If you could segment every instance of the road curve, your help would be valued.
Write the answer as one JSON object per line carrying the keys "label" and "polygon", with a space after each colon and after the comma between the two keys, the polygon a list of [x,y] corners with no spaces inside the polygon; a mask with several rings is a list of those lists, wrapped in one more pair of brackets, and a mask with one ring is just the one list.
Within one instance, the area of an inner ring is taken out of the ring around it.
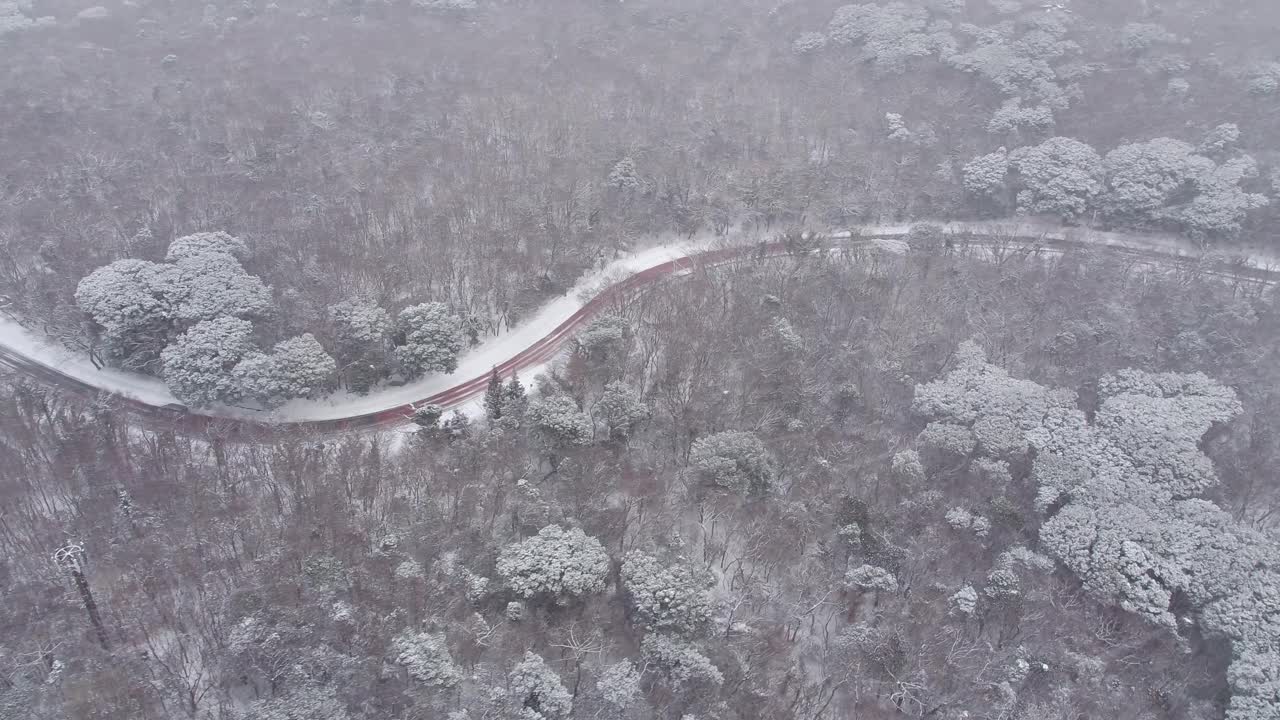
{"label": "road curve", "polygon": [[[984,250],[995,258],[1015,254],[1059,255],[1072,250],[1104,252],[1135,264],[1190,267],[1237,282],[1273,284],[1280,280],[1280,272],[1267,256],[1206,257],[1184,242],[1169,237],[1132,235],[1063,228],[1038,223],[964,222],[941,224],[947,232],[947,247]],[[581,327],[618,300],[628,298],[652,288],[666,280],[699,270],[738,262],[777,257],[823,249],[869,249],[887,241],[900,240],[910,232],[911,225],[868,226],[817,237],[800,245],[782,240],[710,250],[665,262],[641,271],[605,288],[550,332],[496,366],[500,377],[541,365],[552,359]],[[483,394],[490,376],[488,372],[415,402],[335,420],[265,422],[153,405],[125,395],[111,395],[116,406],[140,417],[145,424],[186,433],[241,441],[264,440],[283,435],[326,436],[354,431],[384,429],[407,423],[416,408],[431,404],[449,409]],[[99,396],[107,391],[14,348],[0,344],[0,364],[24,373],[45,384],[86,396]]]}

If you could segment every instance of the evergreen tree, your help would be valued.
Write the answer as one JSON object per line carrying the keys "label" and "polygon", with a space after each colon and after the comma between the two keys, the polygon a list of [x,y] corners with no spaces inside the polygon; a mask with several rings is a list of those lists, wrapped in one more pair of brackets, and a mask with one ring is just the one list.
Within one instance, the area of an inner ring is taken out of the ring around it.
{"label": "evergreen tree", "polygon": [[503,406],[508,414],[517,414],[522,411],[526,403],[526,391],[518,376],[518,372],[514,370],[510,379],[503,389]]}
{"label": "evergreen tree", "polygon": [[409,377],[418,377],[428,372],[452,373],[457,367],[457,358],[463,347],[461,320],[450,312],[443,303],[425,303],[402,310],[398,317],[398,341],[394,352],[402,367]]}
{"label": "evergreen tree", "polygon": [[412,416],[412,421],[417,425],[425,430],[433,430],[438,428],[444,411],[439,405],[429,404],[416,409]]}
{"label": "evergreen tree", "polygon": [[445,436],[453,440],[459,440],[464,439],[470,435],[471,429],[471,421],[466,415],[459,411],[455,410],[444,422],[441,428]]}
{"label": "evergreen tree", "polygon": [[484,398],[484,406],[487,418],[492,422],[501,419],[504,402],[504,390],[496,366],[492,370]]}

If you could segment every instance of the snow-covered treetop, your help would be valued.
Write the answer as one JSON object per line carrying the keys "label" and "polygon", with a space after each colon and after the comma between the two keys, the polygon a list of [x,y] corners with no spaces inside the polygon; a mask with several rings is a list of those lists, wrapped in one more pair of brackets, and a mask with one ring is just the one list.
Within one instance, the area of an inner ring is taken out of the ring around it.
{"label": "snow-covered treetop", "polygon": [[575,337],[575,344],[584,351],[590,352],[617,344],[624,339],[627,329],[627,322],[622,316],[614,314],[607,314],[595,320]]}
{"label": "snow-covered treetop", "polygon": [[1076,405],[1074,394],[1014,378],[1000,368],[987,364],[984,352],[970,341],[957,350],[955,369],[944,378],[918,387],[912,410],[938,423],[971,430],[980,454],[998,458],[1025,447],[1038,450],[1035,471],[1046,505],[1062,493],[1073,493],[1086,502],[1091,496],[1110,503],[1115,497],[1130,497],[1138,484],[1143,490],[1141,497],[1184,498],[1198,494],[1216,482],[1211,464],[1197,445],[1199,439],[1214,423],[1225,422],[1241,411],[1235,392],[1202,375],[1154,374],[1127,369],[1099,381],[1101,403],[1091,426]]}
{"label": "snow-covered treetop", "polygon": [[352,299],[337,303],[328,308],[327,313],[330,321],[339,328],[340,340],[354,347],[378,347],[385,343],[392,328],[391,318],[386,310],[370,302]]}
{"label": "snow-covered treetop", "polygon": [[806,32],[799,35],[792,43],[792,50],[797,55],[806,55],[818,52],[825,48],[827,44],[827,39],[824,34],[817,32]]}
{"label": "snow-covered treetop", "polygon": [[1138,216],[1155,211],[1165,206],[1173,195],[1182,190],[1196,178],[1210,171],[1214,165],[1212,160],[1197,154],[1190,144],[1170,138],[1155,138],[1147,141],[1121,145],[1107,154],[1104,161],[1107,177],[1107,185],[1104,204],[1111,214]]}
{"label": "snow-covered treetop", "polygon": [[[965,342],[957,353],[957,368],[943,378],[917,388],[915,410],[939,424],[980,434],[981,426],[1002,426],[1037,451],[1031,475],[1039,487],[1038,506],[1053,513],[1040,528],[1041,547],[1077,574],[1089,591],[1157,624],[1175,628],[1174,596],[1182,592],[1200,612],[1205,629],[1231,637],[1234,644],[1232,720],[1274,717],[1280,707],[1274,688],[1280,673],[1280,620],[1273,611],[1280,593],[1280,543],[1236,522],[1231,515],[1199,496],[1218,482],[1211,462],[1198,445],[1213,424],[1227,422],[1242,411],[1236,392],[1201,374],[1157,374],[1128,369],[1103,378],[1098,384],[1100,404],[1091,424],[1075,406],[1073,396],[1013,377],[988,363],[978,346]],[[1043,558],[1024,549],[1003,554],[989,579],[988,593],[994,597],[1016,589],[1018,567],[1044,570]],[[975,443],[978,455],[995,453],[989,443]]]}
{"label": "snow-covered treetop", "polygon": [[426,303],[406,308],[399,313],[397,320],[397,328],[404,338],[404,343],[395,349],[396,357],[410,376],[417,376],[429,371],[452,372],[457,366],[457,358],[463,347],[463,342],[461,321],[442,303]]}
{"label": "snow-covered treetop", "polygon": [[305,334],[276,344],[271,354],[255,352],[245,357],[236,367],[234,373],[244,396],[254,398],[269,408],[292,398],[311,397],[326,389],[336,372],[336,363],[311,334]]}
{"label": "snow-covered treetop", "polygon": [[639,176],[635,161],[630,157],[624,157],[615,164],[611,170],[606,181],[608,186],[617,190],[636,190],[644,187],[644,182]]}
{"label": "snow-covered treetop", "polygon": [[272,291],[258,278],[247,273],[236,257],[247,255],[246,243],[223,232],[207,232],[180,237],[171,243],[164,264],[126,258],[96,270],[78,283],[75,300],[106,332],[108,342],[124,356],[132,352],[157,353],[163,364],[163,376],[176,396],[185,403],[199,406],[251,397],[269,407],[291,398],[310,396],[326,388],[337,366],[312,335],[306,334],[277,343],[271,355],[253,348],[251,319],[265,317],[273,311]]}
{"label": "snow-covered treetop", "polygon": [[462,681],[462,670],[455,664],[448,650],[443,633],[414,633],[407,631],[395,638],[392,647],[397,663],[405,667],[410,677],[419,682],[442,688],[453,688]]}
{"label": "snow-covered treetop", "polygon": [[742,431],[726,431],[700,438],[693,443],[690,453],[690,465],[702,478],[711,484],[741,493],[762,494],[769,491],[773,482],[774,464],[772,456],[762,442],[754,433]]}
{"label": "snow-covered treetop", "polygon": [[1220,154],[1232,149],[1240,142],[1241,132],[1239,126],[1234,123],[1223,123],[1216,126],[1205,135],[1196,151],[1209,155]]}
{"label": "snow-covered treetop", "polygon": [[682,560],[668,566],[650,554],[635,550],[625,557],[622,567],[622,578],[634,612],[634,618],[639,625],[655,630],[669,630],[682,633],[696,633],[709,621],[712,613],[712,599],[709,592],[715,581],[708,572]]}
{"label": "snow-covered treetop", "polygon": [[604,669],[597,680],[597,689],[603,700],[618,712],[623,712],[634,704],[642,694],[642,689],[641,685],[642,675],[630,660],[623,660]]}
{"label": "snow-covered treetop", "polygon": [[948,604],[952,613],[961,616],[971,616],[976,612],[979,596],[975,588],[971,585],[966,584],[958,591],[949,597]]}
{"label": "snow-covered treetop", "polygon": [[650,416],[650,411],[636,391],[622,381],[615,381],[607,384],[594,407],[607,426],[611,438],[627,438],[634,428]]}
{"label": "snow-covered treetop", "polygon": [[985,197],[994,195],[1004,187],[1006,177],[1009,171],[1009,157],[1006,149],[1002,146],[997,151],[974,158],[963,167],[962,178],[965,190],[978,197]]}
{"label": "snow-covered treetop", "polygon": [[954,44],[954,40],[941,28],[930,27],[928,13],[924,8],[900,2],[891,2],[884,5],[869,4],[847,5],[838,8],[828,26],[827,36],[835,43],[861,46],[867,58],[892,71],[902,71],[910,60],[948,51]]}
{"label": "snow-covered treetop", "polygon": [[1201,374],[1153,374],[1132,370],[1125,370],[1100,380],[1098,390],[1103,401],[1095,415],[1094,426],[1105,433],[1106,442],[1125,456],[1148,482],[1165,486],[1174,497],[1188,497],[1199,494],[1217,482],[1211,462],[1198,447],[1199,440],[1214,424],[1228,421],[1242,411],[1242,406],[1234,391]]}
{"label": "snow-covered treetop", "polygon": [[908,486],[914,485],[924,482],[926,478],[924,467],[919,453],[914,450],[905,450],[895,454],[891,461],[891,472],[896,481]]}
{"label": "snow-covered treetop", "polygon": [[898,582],[896,577],[886,569],[868,564],[848,570],[845,576],[845,582],[847,586],[863,590],[891,592],[897,590]]}
{"label": "snow-covered treetop", "polygon": [[565,448],[587,444],[591,438],[591,419],[579,409],[577,403],[568,395],[555,395],[536,400],[528,406],[526,416],[537,433],[550,445],[557,448]]}
{"label": "snow-covered treetop", "polygon": [[945,520],[953,529],[971,531],[979,538],[984,538],[990,533],[991,523],[987,518],[977,515],[962,507],[952,507],[945,515]]}
{"label": "snow-covered treetop", "polygon": [[1065,217],[1077,217],[1084,214],[1093,198],[1102,192],[1103,168],[1102,159],[1092,147],[1082,142],[1067,137],[1054,137],[1036,146],[1020,148],[1010,154],[1010,166],[1018,172],[1024,187],[1018,196],[1019,209],[1026,212],[1055,214]]}
{"label": "snow-covered treetop", "polygon": [[[1248,155],[1231,156],[1240,136],[1238,127],[1225,123],[1212,130],[1198,148],[1180,140],[1164,137],[1121,145],[1100,158],[1094,148],[1070,138],[1057,137],[1007,153],[1004,149],[972,159],[963,169],[964,188],[976,197],[1001,199],[1014,188],[1019,212],[1056,214],[1068,218],[1078,217],[1089,211],[1098,211],[1123,222],[1169,225],[1193,236],[1229,236],[1239,232],[1248,213],[1270,203],[1265,195],[1246,191],[1244,183],[1258,177],[1257,163]],[[1024,126],[1048,128],[1048,119],[1013,103],[998,111],[989,128],[995,132],[1007,132]]]}
{"label": "snow-covered treetop", "polygon": [[540,656],[528,650],[521,662],[511,670],[508,680],[511,706],[515,716],[523,720],[558,720],[570,717],[573,707],[572,696],[564,686],[559,677]]}
{"label": "snow-covered treetop", "polygon": [[273,307],[271,289],[255,276],[248,274],[234,256],[220,252],[204,252],[181,256],[176,262],[177,274],[173,286],[177,294],[176,319],[186,322],[196,322],[228,316],[246,318],[262,317],[270,314]]}
{"label": "snow-covered treetop", "polygon": [[497,571],[509,588],[516,594],[525,598],[546,597],[559,605],[603,589],[609,572],[610,559],[600,542],[577,528],[566,530],[557,525],[545,526],[537,535],[502,548],[497,563]]}
{"label": "snow-covered treetop", "polygon": [[177,262],[200,255],[215,253],[229,255],[242,260],[248,253],[248,248],[244,241],[225,232],[218,232],[202,232],[180,237],[171,242],[166,255],[166,260],[170,262]]}
{"label": "snow-covered treetop", "polygon": [[1078,44],[1064,38],[1067,30],[1066,22],[1043,14],[1026,22],[1003,22],[990,27],[979,27],[961,24],[957,30],[972,38],[972,45],[965,50],[947,55],[943,58],[957,69],[974,74],[990,82],[1002,93],[1019,98],[1027,105],[1043,107],[1049,111],[1066,110],[1073,90],[1063,85],[1063,80],[1054,66],[1054,62],[1079,52]]}
{"label": "snow-covered treetop", "polygon": [[178,292],[174,286],[178,279],[172,267],[135,259],[124,259],[97,269],[81,280],[76,289],[75,298],[79,307],[110,333],[120,333],[152,323],[165,323],[175,317]]}
{"label": "snow-covered treetop", "polygon": [[165,349],[162,354],[165,381],[176,397],[183,402],[193,406],[203,406],[218,403],[233,402],[241,397],[240,386],[231,371],[246,354],[252,351],[252,323],[229,316],[198,323]]}
{"label": "snow-covered treetop", "polygon": [[1002,369],[987,363],[985,353],[975,342],[967,341],[959,346],[953,359],[954,369],[943,378],[917,387],[912,408],[915,413],[938,422],[971,427],[981,419],[996,416],[1008,418],[1013,426],[1023,431],[1043,430],[1048,423],[1056,426],[1082,424],[1085,416],[1076,409],[1074,393],[1049,389],[1030,381],[1015,379]]}
{"label": "snow-covered treetop", "polygon": [[245,253],[245,243],[224,233],[202,233],[176,239],[170,247],[168,264],[132,259],[119,260],[96,270],[81,280],[75,294],[77,304],[110,334],[123,340],[132,334],[180,331],[202,321],[230,317],[250,319],[269,315],[273,308],[271,290],[258,278],[247,273],[233,253]]}
{"label": "snow-covered treetop", "polygon": [[648,666],[656,670],[669,682],[673,689],[680,690],[701,684],[708,685],[719,685],[723,683],[723,675],[713,662],[693,644],[684,639],[657,633],[650,633],[644,637],[641,643],[642,652]]}

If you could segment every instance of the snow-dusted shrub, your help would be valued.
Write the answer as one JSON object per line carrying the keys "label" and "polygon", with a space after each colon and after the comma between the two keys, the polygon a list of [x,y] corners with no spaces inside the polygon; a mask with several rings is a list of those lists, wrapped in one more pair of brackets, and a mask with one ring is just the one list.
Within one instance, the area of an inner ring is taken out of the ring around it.
{"label": "snow-dusted shrub", "polygon": [[1021,594],[1021,585],[1017,575],[1009,568],[998,568],[989,573],[987,580],[987,587],[983,590],[987,596],[996,599],[1017,596]]}

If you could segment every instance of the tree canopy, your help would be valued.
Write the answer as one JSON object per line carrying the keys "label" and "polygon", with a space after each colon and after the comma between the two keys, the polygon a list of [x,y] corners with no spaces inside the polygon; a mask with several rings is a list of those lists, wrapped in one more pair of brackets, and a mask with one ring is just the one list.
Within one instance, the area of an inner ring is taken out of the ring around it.
{"label": "tree canopy", "polygon": [[[918,387],[913,409],[927,418],[981,435],[983,425],[1002,426],[1021,436],[1034,455],[1032,475],[1038,486],[1038,507],[1048,514],[1039,532],[1042,547],[1079,577],[1089,591],[1172,631],[1191,618],[1178,608],[1177,596],[1186,597],[1206,630],[1225,635],[1233,641],[1233,696],[1229,718],[1250,720],[1280,711],[1280,701],[1274,693],[1280,625],[1261,610],[1280,588],[1280,543],[1243,525],[1204,496],[1219,482],[1212,464],[1199,445],[1212,426],[1230,421],[1242,411],[1235,392],[1201,374],[1150,373],[1128,369],[1100,379],[1098,386],[1099,405],[1090,422],[1077,406],[1074,394],[1018,379],[986,361],[984,353],[971,341],[958,348],[954,369],[941,379]],[[995,454],[990,445],[979,441],[976,453]]]}
{"label": "tree canopy", "polygon": [[511,591],[524,598],[548,598],[552,603],[562,604],[602,590],[610,568],[610,559],[600,542],[577,528],[566,530],[557,525],[550,525],[541,529],[536,535],[503,548],[497,562],[497,571]]}

